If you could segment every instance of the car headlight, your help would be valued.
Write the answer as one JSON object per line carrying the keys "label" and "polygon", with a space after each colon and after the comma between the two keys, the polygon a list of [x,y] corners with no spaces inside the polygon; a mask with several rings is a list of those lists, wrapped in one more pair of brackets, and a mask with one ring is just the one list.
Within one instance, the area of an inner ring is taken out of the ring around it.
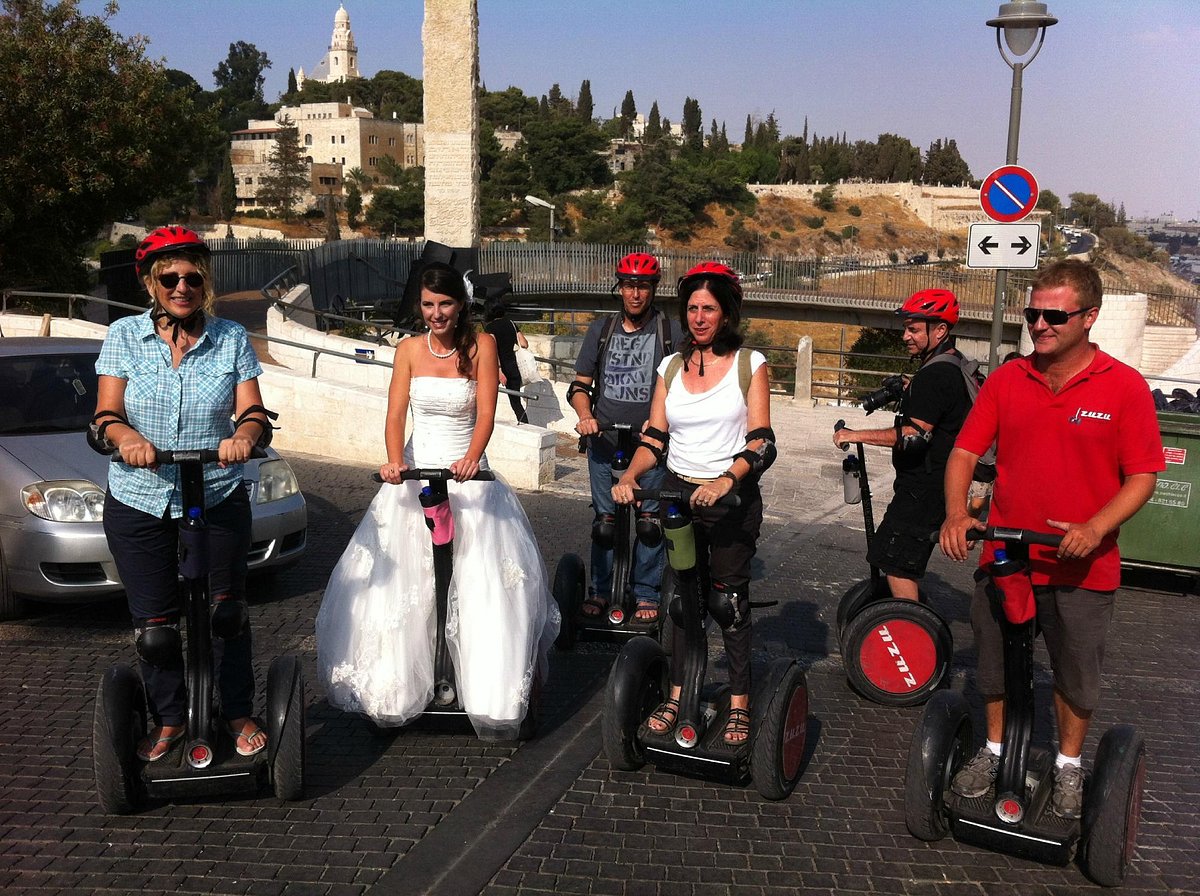
{"label": "car headlight", "polygon": [[259,466],[259,485],[256,498],[256,504],[266,504],[286,498],[299,493],[300,489],[294,473],[287,462],[281,459],[277,459],[262,462]]}
{"label": "car headlight", "polygon": [[59,522],[98,522],[103,520],[104,491],[88,480],[58,480],[34,483],[23,488],[21,493],[24,505],[29,512],[45,520]]}

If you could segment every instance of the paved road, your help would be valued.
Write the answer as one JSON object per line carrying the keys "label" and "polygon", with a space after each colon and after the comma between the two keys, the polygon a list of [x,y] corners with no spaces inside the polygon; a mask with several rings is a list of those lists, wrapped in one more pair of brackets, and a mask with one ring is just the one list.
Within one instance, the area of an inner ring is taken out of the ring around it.
{"label": "paved road", "polygon": [[[310,549],[300,564],[259,585],[253,604],[260,682],[271,656],[298,653],[309,677],[307,798],[287,805],[271,797],[152,805],[137,817],[105,817],[92,798],[91,701],[102,669],[132,657],[124,611],[119,602],[80,608],[43,607],[33,619],[0,625],[0,712],[0,887],[7,893],[337,894],[401,893],[768,894],[796,893],[1063,894],[1094,891],[1077,867],[1050,868],[946,841],[928,846],[907,835],[902,814],[904,763],[919,708],[887,709],[864,702],[846,686],[832,630],[838,596],[864,573],[861,513],[840,503],[839,454],[828,441],[836,409],[807,410],[776,400],[772,411],[786,454],[769,476],[770,511],[756,568],[755,596],[781,600],[755,616],[756,665],[774,656],[797,656],[807,669],[811,691],[810,756],[795,794],[775,804],[755,792],[654,771],[615,773],[599,751],[600,688],[617,649],[594,643],[553,655],[541,736],[517,748],[482,744],[467,734],[426,730],[376,737],[363,723],[329,708],[315,683],[313,623],[327,576],[375,490],[366,467],[335,465],[313,457],[292,457],[310,503]],[[1135,723],[1148,739],[1151,758],[1137,859],[1122,893],[1195,893],[1200,831],[1200,777],[1194,771],[1200,606],[1191,595],[1127,589],[1120,594],[1097,732],[1117,721]],[[552,570],[562,553],[586,549],[586,478],[577,456],[564,446],[553,488],[521,496]],[[968,676],[974,657],[966,614],[967,570],[936,558],[928,584],[934,606],[950,620],[956,646],[952,687],[965,688],[979,723],[981,708]],[[1038,653],[1038,698],[1049,699],[1045,655]],[[1051,721],[1043,710],[1034,742],[1048,743]]]}

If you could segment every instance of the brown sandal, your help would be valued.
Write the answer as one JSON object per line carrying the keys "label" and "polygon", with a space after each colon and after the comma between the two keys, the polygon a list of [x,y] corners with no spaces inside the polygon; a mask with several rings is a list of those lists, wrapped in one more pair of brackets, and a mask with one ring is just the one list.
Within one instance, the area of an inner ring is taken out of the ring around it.
{"label": "brown sandal", "polygon": [[[677,719],[679,710],[679,700],[675,698],[668,698],[657,707],[650,715],[645,723],[651,732],[658,734],[665,734],[673,728]],[[655,727],[654,722],[661,724],[662,728]]]}
{"label": "brown sandal", "polygon": [[737,707],[730,707],[724,734],[724,742],[729,745],[735,746],[743,744],[750,738],[750,713],[748,709]]}
{"label": "brown sandal", "polygon": [[581,612],[584,617],[592,619],[597,619],[603,616],[608,607],[608,601],[604,598],[594,593],[589,593],[584,600],[581,608]]}

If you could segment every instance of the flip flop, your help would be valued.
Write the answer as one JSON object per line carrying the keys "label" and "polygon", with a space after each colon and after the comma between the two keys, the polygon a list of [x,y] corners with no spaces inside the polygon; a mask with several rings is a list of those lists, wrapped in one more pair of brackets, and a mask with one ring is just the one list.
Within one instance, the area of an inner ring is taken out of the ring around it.
{"label": "flip flop", "polygon": [[637,601],[636,611],[633,620],[636,624],[645,625],[652,625],[658,621],[659,605],[656,601],[642,599]]}
{"label": "flip flop", "polygon": [[[251,729],[247,731],[244,724],[239,729],[230,722],[225,723],[229,734],[234,740],[236,750],[239,755],[246,757],[255,755],[263,750],[267,746],[266,733],[255,720],[250,719]],[[263,737],[260,746],[243,749],[239,742],[244,739],[248,743],[253,741],[260,733]]]}
{"label": "flip flop", "polygon": [[[183,738],[186,733],[186,727],[182,728],[174,734],[166,736],[161,736],[164,726],[159,726],[157,730],[161,734],[156,740],[148,736],[141,741],[136,751],[136,755],[139,760],[146,762],[155,762],[167,755],[170,751],[170,746]],[[164,744],[168,747],[157,754],[154,752]],[[141,747],[142,743],[149,745],[145,748]]]}
{"label": "flip flop", "polygon": [[595,619],[600,618],[604,614],[608,607],[608,601],[602,597],[594,593],[590,593],[583,602],[580,613],[585,617],[591,619]]}

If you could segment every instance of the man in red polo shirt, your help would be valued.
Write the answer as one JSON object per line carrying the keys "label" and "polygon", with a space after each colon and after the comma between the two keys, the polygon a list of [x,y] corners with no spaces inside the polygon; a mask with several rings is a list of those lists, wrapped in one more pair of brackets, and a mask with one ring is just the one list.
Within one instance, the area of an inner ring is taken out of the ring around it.
{"label": "man in red polo shirt", "polygon": [[[967,560],[966,530],[983,527],[967,513],[967,493],[976,461],[995,440],[997,447],[996,478],[988,521],[990,525],[1065,533],[1058,549],[1030,545],[1029,559],[1039,622],[1051,660],[1059,744],[1051,808],[1062,818],[1079,818],[1082,806],[1082,748],[1098,696],[1105,639],[1120,578],[1117,531],[1154,493],[1158,472],[1165,468],[1153,400],[1145,380],[1135,370],[1105,354],[1087,337],[1099,314],[1103,290],[1098,271],[1085,261],[1067,260],[1051,264],[1034,280],[1029,307],[1024,312],[1034,349],[1030,355],[1001,366],[988,377],[958,437],[947,464],[945,483],[947,517],[939,535],[943,552],[957,561]],[[964,797],[984,796],[996,778],[1004,714],[1003,655],[999,607],[982,584],[975,591],[970,613],[979,653],[977,685],[984,698],[988,741],[956,775],[951,788]],[[993,556],[990,544],[983,552],[980,565],[985,568]]]}

